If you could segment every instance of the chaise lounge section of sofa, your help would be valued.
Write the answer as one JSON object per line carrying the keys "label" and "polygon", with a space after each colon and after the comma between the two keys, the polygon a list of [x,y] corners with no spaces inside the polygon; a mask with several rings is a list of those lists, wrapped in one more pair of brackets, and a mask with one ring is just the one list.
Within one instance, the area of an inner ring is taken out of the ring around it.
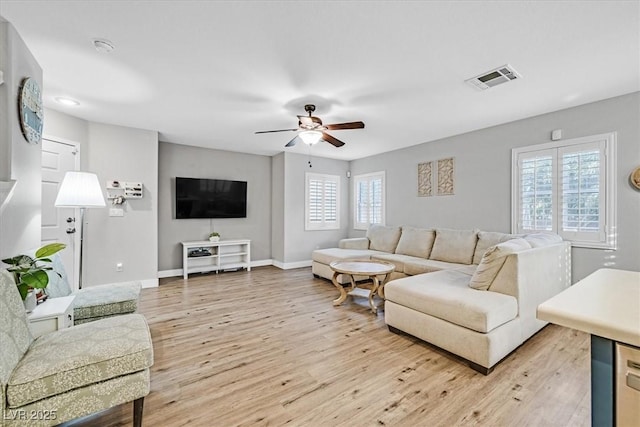
{"label": "chaise lounge section of sofa", "polygon": [[521,236],[504,233],[473,230],[423,229],[408,227],[386,227],[376,226],[369,229],[365,238],[343,239],[336,248],[318,250],[313,253],[312,271],[315,275],[327,278],[333,277],[328,265],[331,261],[346,259],[384,260],[397,266],[392,279],[385,287],[385,322],[392,331],[410,334],[465,359],[471,367],[485,374],[489,373],[496,364],[547,324],[536,319],[536,306],[571,285],[571,265],[570,244],[553,233],[539,233]]}

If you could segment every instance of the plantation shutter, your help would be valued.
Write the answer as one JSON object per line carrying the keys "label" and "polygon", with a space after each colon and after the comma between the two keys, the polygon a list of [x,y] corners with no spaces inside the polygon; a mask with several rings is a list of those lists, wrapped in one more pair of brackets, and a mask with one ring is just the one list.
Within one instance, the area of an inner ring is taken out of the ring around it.
{"label": "plantation shutter", "polygon": [[305,230],[331,229],[335,229],[339,228],[339,176],[306,173],[306,189]]}
{"label": "plantation shutter", "polygon": [[355,229],[366,229],[372,224],[384,224],[384,172],[379,172],[373,174],[363,175],[355,177]]}

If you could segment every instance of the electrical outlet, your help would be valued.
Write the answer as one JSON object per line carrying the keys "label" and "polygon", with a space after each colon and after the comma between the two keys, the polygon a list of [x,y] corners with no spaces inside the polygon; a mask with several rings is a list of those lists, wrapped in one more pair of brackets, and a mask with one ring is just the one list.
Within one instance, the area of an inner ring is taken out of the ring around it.
{"label": "electrical outlet", "polygon": [[120,262],[116,264],[116,271],[118,272],[122,272],[123,270],[123,263]]}

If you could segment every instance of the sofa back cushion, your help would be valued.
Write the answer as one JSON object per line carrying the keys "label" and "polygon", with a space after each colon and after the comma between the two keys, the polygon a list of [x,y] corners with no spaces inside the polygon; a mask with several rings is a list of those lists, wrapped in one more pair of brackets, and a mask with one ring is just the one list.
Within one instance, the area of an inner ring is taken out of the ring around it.
{"label": "sofa back cushion", "polygon": [[531,249],[531,245],[527,241],[522,238],[516,238],[495,245],[486,250],[482,259],[470,281],[469,286],[478,290],[488,290],[500,270],[505,263],[507,255],[529,249]]}
{"label": "sofa back cushion", "polygon": [[62,297],[70,295],[72,292],[71,288],[68,282],[68,278],[61,258],[59,254],[55,254],[50,257],[52,270],[48,270],[47,273],[49,279],[49,283],[45,289],[45,292],[49,297],[54,298]]}
{"label": "sofa back cushion", "polygon": [[373,225],[368,228],[366,237],[370,240],[369,249],[387,252],[394,253],[401,234],[401,228],[399,227]]}
{"label": "sofa back cushion", "polygon": [[413,256],[428,259],[435,239],[435,230],[430,230],[403,226],[399,242],[394,253]]}
{"label": "sofa back cushion", "polygon": [[478,241],[475,250],[473,258],[473,264],[479,264],[481,261],[483,256],[487,249],[498,244],[517,237],[522,237],[518,235],[496,232],[492,232],[480,231],[478,234]]}
{"label": "sofa back cushion", "polygon": [[436,231],[436,238],[430,255],[430,259],[461,264],[471,264],[477,241],[478,230],[457,230],[438,228]]}
{"label": "sofa back cushion", "polygon": [[32,343],[33,338],[28,327],[27,319],[25,309],[18,290],[15,284],[12,274],[4,270],[0,270],[0,397],[2,400],[0,404],[0,409],[4,408],[4,404],[6,397],[4,394],[9,379],[16,366]]}

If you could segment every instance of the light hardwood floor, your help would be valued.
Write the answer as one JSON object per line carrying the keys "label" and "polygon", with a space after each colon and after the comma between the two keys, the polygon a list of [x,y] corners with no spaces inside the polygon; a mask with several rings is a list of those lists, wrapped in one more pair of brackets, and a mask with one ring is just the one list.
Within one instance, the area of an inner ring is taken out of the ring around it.
{"label": "light hardwood floor", "polygon": [[[144,426],[264,426],[268,425],[315,426],[586,426],[590,424],[589,335],[550,324],[500,363],[490,375],[483,376],[444,352],[412,337],[390,333],[384,324],[384,311],[372,315],[365,298],[354,301],[350,298],[340,307],[331,306],[338,293],[329,281],[313,278],[309,268],[284,271],[273,267],[261,267],[248,272],[194,275],[186,283],[180,278],[163,279],[159,288],[142,290],[140,312],[148,318],[154,344],[155,360],[151,375],[151,394],[145,399]],[[112,426],[131,425],[132,404],[126,404],[73,424],[77,426]]]}

